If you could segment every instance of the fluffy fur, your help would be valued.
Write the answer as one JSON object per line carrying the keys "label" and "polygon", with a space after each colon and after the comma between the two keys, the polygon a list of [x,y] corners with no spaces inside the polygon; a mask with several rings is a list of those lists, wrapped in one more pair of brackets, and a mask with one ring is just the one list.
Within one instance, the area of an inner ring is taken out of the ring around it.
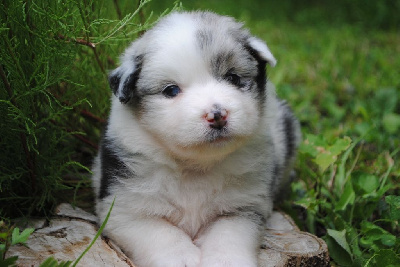
{"label": "fluffy fur", "polygon": [[206,12],[172,13],[128,47],[121,58],[121,65],[110,74],[110,86],[114,93],[108,125],[105,131],[100,151],[93,168],[93,183],[97,198],[96,210],[100,221],[104,219],[115,197],[115,205],[104,232],[117,243],[138,266],[194,266],[257,266],[257,258],[263,226],[272,210],[274,194],[278,192],[279,186],[289,175],[299,140],[299,125],[286,104],[276,98],[273,85],[266,80],[266,64],[274,66],[276,61],[266,44],[253,36],[233,19]]}

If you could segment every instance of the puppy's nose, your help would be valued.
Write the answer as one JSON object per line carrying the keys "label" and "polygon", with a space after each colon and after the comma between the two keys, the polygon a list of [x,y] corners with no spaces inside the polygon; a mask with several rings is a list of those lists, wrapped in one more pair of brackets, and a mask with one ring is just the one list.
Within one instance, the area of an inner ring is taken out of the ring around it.
{"label": "puppy's nose", "polygon": [[222,108],[217,108],[219,109],[214,109],[206,114],[205,117],[205,119],[209,122],[209,126],[212,128],[220,130],[227,124],[228,112],[227,110]]}

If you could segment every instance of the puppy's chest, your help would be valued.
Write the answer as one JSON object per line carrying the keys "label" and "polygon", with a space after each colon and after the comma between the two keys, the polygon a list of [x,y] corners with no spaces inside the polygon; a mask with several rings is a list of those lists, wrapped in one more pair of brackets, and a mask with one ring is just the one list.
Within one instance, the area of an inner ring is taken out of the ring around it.
{"label": "puppy's chest", "polygon": [[247,177],[243,176],[234,176],[226,174],[211,174],[203,175],[191,174],[186,174],[179,177],[174,182],[166,184],[161,193],[163,199],[169,203],[171,208],[168,213],[165,214],[165,218],[175,225],[183,229],[193,238],[200,229],[218,216],[233,212],[238,208],[243,206],[254,205],[260,202],[260,192],[266,192],[265,188],[260,190],[264,185],[256,182],[250,174]]}

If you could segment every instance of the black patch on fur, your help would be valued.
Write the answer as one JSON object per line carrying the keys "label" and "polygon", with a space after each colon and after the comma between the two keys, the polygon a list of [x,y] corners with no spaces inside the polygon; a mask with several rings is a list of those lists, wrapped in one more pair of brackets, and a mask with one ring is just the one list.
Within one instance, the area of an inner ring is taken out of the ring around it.
{"label": "black patch on fur", "polygon": [[104,137],[101,144],[100,148],[101,162],[101,177],[99,197],[101,200],[111,194],[109,190],[112,185],[116,182],[116,176],[123,174],[126,174],[128,170],[124,163],[120,159],[112,148],[112,141]]}
{"label": "black patch on fur", "polygon": [[284,108],[283,123],[284,130],[286,142],[286,153],[285,157],[287,162],[291,158],[295,155],[296,147],[296,141],[295,130],[296,132],[295,120],[292,112],[290,108],[286,103],[286,102],[282,101],[281,104],[282,108]]}
{"label": "black patch on fur", "polygon": [[257,51],[248,44],[245,44],[244,47],[257,62],[257,66],[258,70],[256,78],[256,81],[257,87],[261,95],[265,95],[265,88],[267,79],[266,68],[267,61],[262,58],[261,57]]}
{"label": "black patch on fur", "polygon": [[234,68],[232,67],[234,64],[233,60],[234,56],[234,52],[232,51],[223,51],[225,52],[220,52],[214,56],[211,60],[211,67],[213,74],[214,75],[216,79],[224,79],[227,75],[232,73],[236,74]]}
{"label": "black patch on fur", "polygon": [[138,80],[140,72],[140,69],[137,69],[125,79],[123,86],[121,90],[121,94],[119,95],[119,99],[121,103],[125,104],[129,102],[136,94],[136,84]]}
{"label": "black patch on fur", "polygon": [[121,76],[120,78],[119,74],[114,74],[116,75],[110,75],[108,79],[110,87],[113,93],[116,95],[117,93],[120,82]]}
{"label": "black patch on fur", "polygon": [[125,104],[132,100],[133,98],[137,96],[137,90],[136,85],[140,75],[141,69],[143,62],[143,55],[138,55],[140,56],[136,56],[132,63],[136,66],[134,71],[123,81],[123,85],[119,93],[118,91],[120,86],[122,74],[117,72],[113,75],[109,75],[109,81],[110,87],[115,95],[118,96],[121,103]]}
{"label": "black patch on fur", "polygon": [[[252,81],[246,78],[246,75],[243,75],[243,71],[239,71],[237,72],[235,68],[234,53],[233,51],[224,51],[226,52],[221,52],[216,55],[211,61],[211,67],[213,72],[216,79],[222,79],[240,89],[244,90],[243,88],[251,87]],[[237,80],[232,80],[232,77],[235,77],[236,75]],[[249,59],[253,61],[253,58]]]}
{"label": "black patch on fur", "polygon": [[275,160],[272,169],[272,178],[270,186],[272,194],[274,192],[276,192],[276,188],[278,187],[278,181],[280,181],[282,177],[282,168]]}

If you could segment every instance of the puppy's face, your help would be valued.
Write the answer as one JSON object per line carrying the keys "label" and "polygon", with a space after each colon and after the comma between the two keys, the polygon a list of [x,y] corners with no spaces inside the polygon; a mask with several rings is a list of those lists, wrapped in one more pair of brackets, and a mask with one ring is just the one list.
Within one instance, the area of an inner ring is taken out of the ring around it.
{"label": "puppy's face", "polygon": [[110,74],[110,85],[120,102],[133,112],[144,128],[171,153],[182,159],[191,159],[220,157],[233,151],[245,140],[255,133],[262,117],[266,91],[265,63],[275,64],[275,60],[265,44],[253,37],[237,23],[231,19],[210,13],[175,13],[165,18],[127,49],[122,59],[122,65]]}

